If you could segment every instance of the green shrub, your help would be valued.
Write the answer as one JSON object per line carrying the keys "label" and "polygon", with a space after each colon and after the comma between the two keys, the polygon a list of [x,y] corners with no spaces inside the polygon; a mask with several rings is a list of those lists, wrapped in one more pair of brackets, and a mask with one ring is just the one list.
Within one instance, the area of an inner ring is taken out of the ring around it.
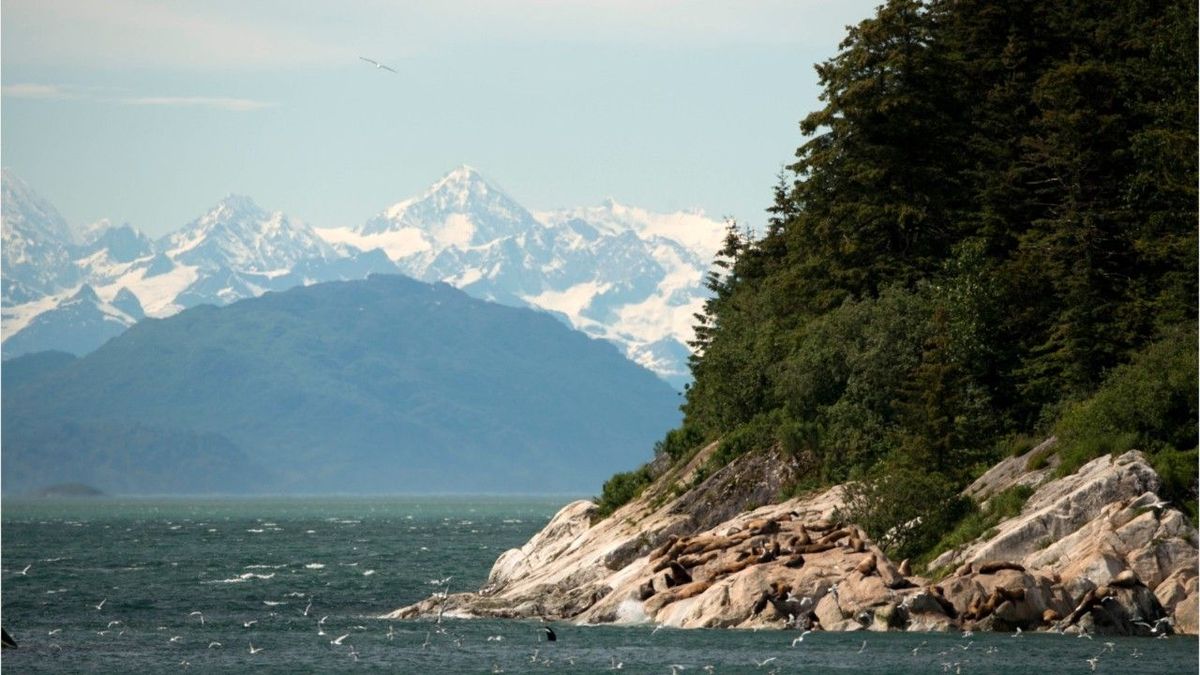
{"label": "green shrub", "polygon": [[1003,520],[1018,515],[1026,502],[1034,491],[1032,487],[1025,485],[1016,485],[993,496],[985,509],[971,502],[965,509],[962,516],[953,527],[932,546],[914,557],[920,565],[925,565],[945,552],[959,548],[993,532],[994,528]]}
{"label": "green shrub", "polygon": [[1117,453],[1136,448],[1151,454],[1197,447],[1197,338],[1194,324],[1188,323],[1176,328],[1135,355],[1131,362],[1114,369],[1097,392],[1091,398],[1067,407],[1055,430],[1060,440],[1059,453],[1063,460],[1056,472],[1059,476],[1069,475],[1089,460],[1110,453]]}
{"label": "green shrub", "polygon": [[1036,446],[1038,442],[1035,437],[1025,434],[1017,434],[1000,440],[997,444],[998,455],[1003,456],[1019,457],[1026,454]]}
{"label": "green shrub", "polygon": [[653,480],[648,466],[644,466],[634,471],[615,474],[603,485],[602,493],[597,501],[598,505],[597,518],[604,518],[610,515],[617,509],[638,496]]}
{"label": "green shrub", "polygon": [[1151,464],[1162,480],[1160,496],[1170,502],[1188,515],[1193,523],[1197,523],[1197,470],[1200,453],[1195,449],[1184,451],[1169,449],[1155,454],[1151,457]]}
{"label": "green shrub", "polygon": [[848,484],[846,488],[846,506],[837,514],[840,519],[860,525],[893,559],[914,558],[935,545],[940,535],[969,511],[971,503],[957,493],[953,484],[939,474],[915,468],[890,466],[881,467],[866,479]]}
{"label": "green shrub", "polygon": [[778,430],[784,423],[783,411],[776,410],[769,413],[756,416],[748,423],[739,427],[721,439],[717,448],[705,463],[702,474],[707,477],[722,468],[741,455],[768,449],[777,442]]}
{"label": "green shrub", "polygon": [[655,456],[666,454],[671,458],[674,464],[684,458],[690,458],[694,453],[705,441],[703,433],[695,427],[685,424],[679,428],[668,431],[664,439],[657,442],[654,447]]}
{"label": "green shrub", "polygon": [[1036,471],[1045,468],[1049,462],[1049,458],[1057,452],[1057,446],[1052,444],[1030,455],[1026,463],[1026,469],[1030,471]]}

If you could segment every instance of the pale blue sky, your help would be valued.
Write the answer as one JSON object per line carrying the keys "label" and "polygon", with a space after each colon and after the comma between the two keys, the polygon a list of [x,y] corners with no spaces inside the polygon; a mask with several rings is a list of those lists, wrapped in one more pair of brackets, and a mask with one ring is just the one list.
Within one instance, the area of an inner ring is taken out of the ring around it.
{"label": "pale blue sky", "polygon": [[[357,225],[395,201],[412,195],[458,164],[474,165],[531,209],[597,204],[604,197],[657,210],[696,208],[756,225],[762,223],[776,175],[801,141],[797,121],[820,104],[812,64],[833,54],[848,25],[868,16],[878,0],[487,0],[315,2],[283,1],[1,0],[2,161],[53,203],[73,225],[108,217],[159,235],[182,226],[231,191],[323,227]],[[357,60],[359,55],[378,59],[400,71],[393,75]]]}

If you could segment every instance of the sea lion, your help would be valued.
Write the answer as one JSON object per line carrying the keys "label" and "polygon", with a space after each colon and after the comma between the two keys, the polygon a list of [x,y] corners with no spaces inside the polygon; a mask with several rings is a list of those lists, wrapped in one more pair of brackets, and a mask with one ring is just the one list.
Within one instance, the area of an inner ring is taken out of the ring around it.
{"label": "sea lion", "polygon": [[903,559],[898,568],[898,573],[903,576],[907,577],[912,575],[910,560],[908,559]]}
{"label": "sea lion", "polygon": [[678,557],[682,549],[686,547],[691,538],[687,537],[682,537],[675,542],[667,552],[666,557],[673,559]]}
{"label": "sea lion", "polygon": [[1007,561],[988,561],[980,565],[978,572],[982,575],[988,575],[993,574],[1002,570],[1012,570],[1024,572],[1026,568],[1018,563]]}
{"label": "sea lion", "polygon": [[1005,600],[998,590],[994,590],[979,607],[975,617],[980,620],[993,613],[997,607]]}
{"label": "sea lion", "polygon": [[637,594],[638,600],[644,601],[656,594],[656,592],[652,578],[639,586]]}
{"label": "sea lion", "polygon": [[874,553],[870,553],[855,567],[855,571],[857,571],[864,576],[868,576],[876,571],[877,563],[876,557]]}
{"label": "sea lion", "polygon": [[815,554],[831,550],[837,547],[835,543],[812,543],[805,545],[799,545],[793,549],[793,553],[806,554]]}
{"label": "sea lion", "polygon": [[801,526],[797,534],[796,533],[797,544],[803,545],[812,543],[812,539],[806,528],[802,524]]}
{"label": "sea lion", "polygon": [[954,576],[967,576],[973,573],[973,569],[972,564],[968,562],[969,563],[965,563],[956,569]]}
{"label": "sea lion", "polygon": [[741,536],[731,536],[715,538],[703,547],[700,553],[706,553],[712,551],[717,551],[726,549],[736,545],[748,538],[748,533],[745,533]]}
{"label": "sea lion", "polygon": [[714,581],[722,577],[740,572],[756,563],[756,560],[752,558],[745,558],[719,566],[713,570],[708,578],[710,581]]}
{"label": "sea lion", "polygon": [[933,586],[931,596],[939,605],[947,616],[953,619],[958,618],[959,614],[957,609],[951,601],[945,597],[940,586]]}
{"label": "sea lion", "polygon": [[805,559],[801,554],[795,553],[784,564],[785,567],[792,569],[797,569],[801,567],[805,564]]}
{"label": "sea lion", "polygon": [[654,551],[650,554],[649,559],[652,560],[665,556],[674,544],[678,541],[679,537],[675,534],[671,534],[664,543],[654,549]]}
{"label": "sea lion", "polygon": [[1026,590],[1023,588],[1010,589],[1003,587],[999,587],[995,590],[1005,599],[1014,602],[1019,602],[1025,600]]}
{"label": "sea lion", "polygon": [[705,564],[716,558],[719,554],[719,551],[712,551],[708,553],[682,556],[676,561],[685,568],[694,568]]}
{"label": "sea lion", "polygon": [[713,538],[702,536],[689,540],[688,544],[679,550],[679,556],[687,555],[701,552],[707,544],[711,542]]}
{"label": "sea lion", "polygon": [[773,534],[779,532],[780,528],[780,524],[777,520],[769,519],[764,520],[758,520],[749,522],[747,529],[753,534],[758,535]]}
{"label": "sea lion", "polygon": [[672,561],[670,565],[670,574],[673,580],[672,586],[679,586],[693,582],[692,576],[678,561]]}
{"label": "sea lion", "polygon": [[810,529],[819,532],[825,532],[833,529],[837,526],[834,522],[828,519],[822,519],[810,524],[806,526]]}
{"label": "sea lion", "polygon": [[1091,607],[1095,603],[1097,595],[1095,588],[1086,592],[1076,607],[1066,619],[1066,624],[1071,625],[1077,622]]}
{"label": "sea lion", "polygon": [[659,594],[646,601],[644,605],[647,613],[652,615],[671,603],[701,594],[711,586],[711,581],[695,581]]}
{"label": "sea lion", "polygon": [[763,611],[769,602],[771,596],[768,590],[763,590],[751,609],[752,615],[758,615]]}
{"label": "sea lion", "polygon": [[1051,608],[1047,608],[1042,615],[1042,622],[1045,624],[1051,624],[1061,619],[1061,615],[1055,610]]}
{"label": "sea lion", "polygon": [[828,533],[821,537],[816,543],[833,543],[851,534],[850,530],[847,528],[839,528]]}
{"label": "sea lion", "polygon": [[1115,576],[1110,582],[1110,586],[1122,587],[1126,588],[1133,587],[1141,583],[1140,581],[1132,570],[1126,569]]}

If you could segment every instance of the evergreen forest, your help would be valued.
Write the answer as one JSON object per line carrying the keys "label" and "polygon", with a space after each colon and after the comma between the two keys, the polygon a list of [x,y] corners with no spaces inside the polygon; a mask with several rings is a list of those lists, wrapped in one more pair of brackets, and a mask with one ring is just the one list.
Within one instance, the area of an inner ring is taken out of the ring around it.
{"label": "evergreen forest", "polygon": [[[1091,458],[1132,449],[1144,451],[1164,480],[1163,495],[1197,516],[1197,5],[1179,0],[891,0],[849,31],[835,56],[817,66],[823,106],[800,121],[803,141],[775,188],[766,230],[753,234],[733,223],[707,282],[713,296],[698,317],[692,383],[686,391],[684,423],[656,446],[657,462],[608,481],[600,509],[609,513],[653,478],[652,466],[689,459],[704,444],[719,442],[709,473],[745,453],[782,449],[804,467],[788,495],[853,480],[855,517],[875,537],[913,523],[890,541],[893,554],[925,561],[988,519],[959,490],[1003,456],[1027,455],[1030,468],[1055,463],[1054,475],[1070,474]],[[1025,495],[1005,496],[1017,510]],[[1030,452],[1051,435],[1057,442]]]}

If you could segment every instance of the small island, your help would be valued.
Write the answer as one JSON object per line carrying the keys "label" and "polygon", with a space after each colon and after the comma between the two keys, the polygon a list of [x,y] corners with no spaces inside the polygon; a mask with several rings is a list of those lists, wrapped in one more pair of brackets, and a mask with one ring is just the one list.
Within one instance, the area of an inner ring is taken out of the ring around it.
{"label": "small island", "polygon": [[72,482],[51,485],[37,490],[33,495],[43,498],[93,498],[106,496],[104,492],[92,486],[82,483]]}

